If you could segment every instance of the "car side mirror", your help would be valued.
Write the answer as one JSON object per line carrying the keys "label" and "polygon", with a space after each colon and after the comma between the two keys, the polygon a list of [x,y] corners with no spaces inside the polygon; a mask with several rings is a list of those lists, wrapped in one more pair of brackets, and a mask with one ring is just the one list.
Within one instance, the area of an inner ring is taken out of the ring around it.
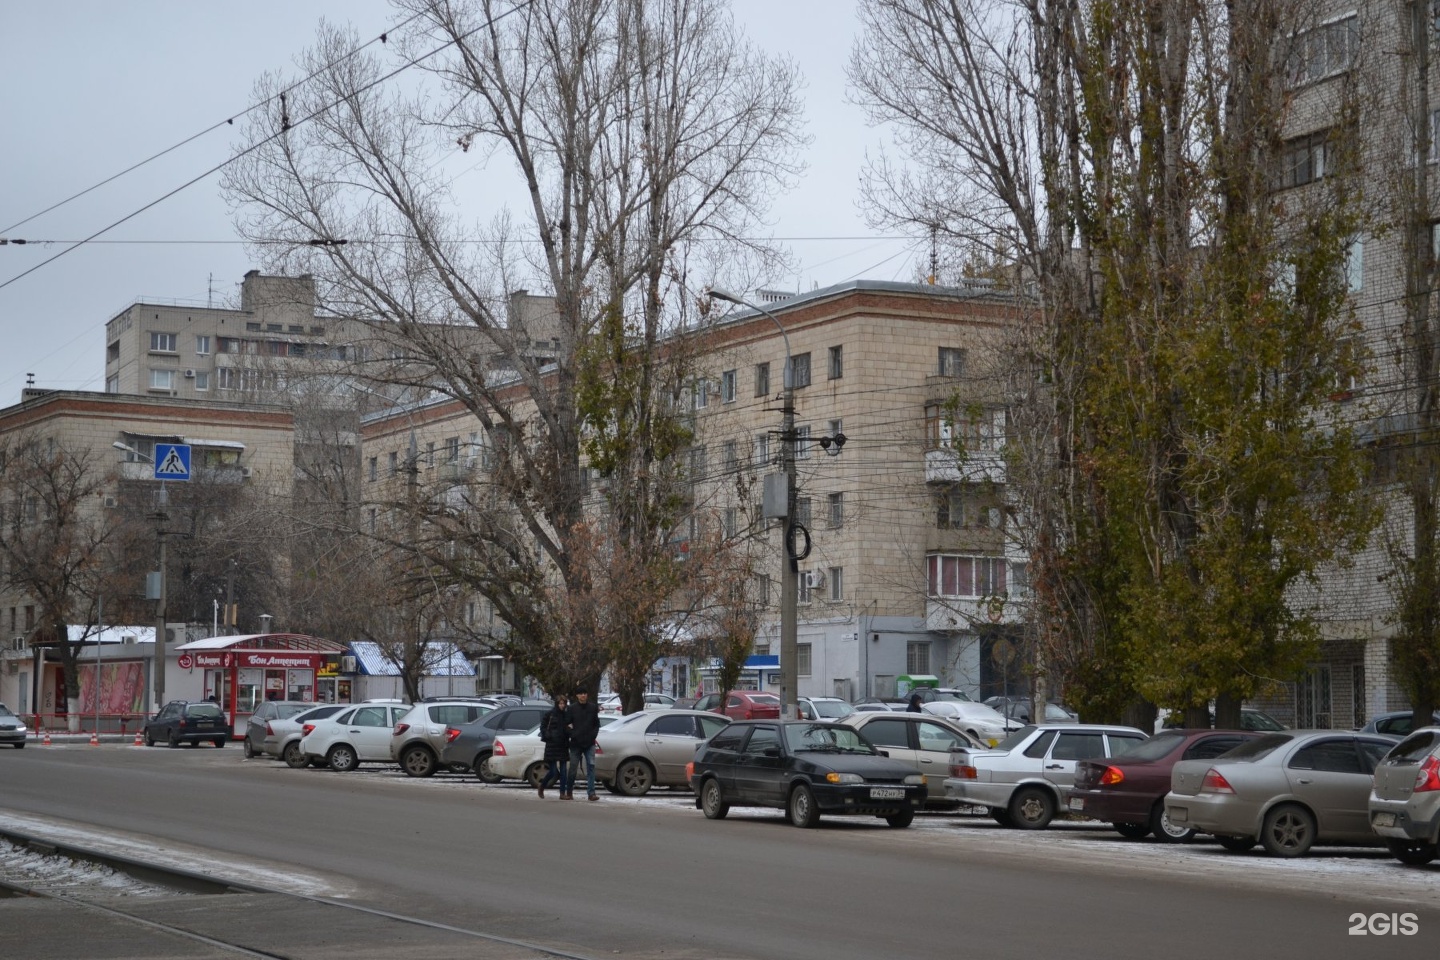
{"label": "car side mirror", "polygon": [[763,748],[762,755],[769,758],[778,758],[780,755],[780,751],[778,747],[774,746],[770,746]]}
{"label": "car side mirror", "polygon": [[889,757],[888,751],[881,749],[877,749],[877,754],[882,757]]}

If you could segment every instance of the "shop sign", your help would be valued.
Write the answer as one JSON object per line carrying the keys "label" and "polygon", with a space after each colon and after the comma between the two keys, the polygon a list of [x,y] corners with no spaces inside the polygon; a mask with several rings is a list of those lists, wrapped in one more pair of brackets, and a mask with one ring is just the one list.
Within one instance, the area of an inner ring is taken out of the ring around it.
{"label": "shop sign", "polygon": [[192,669],[194,662],[189,654],[180,654],[177,658],[177,666],[182,669]]}
{"label": "shop sign", "polygon": [[248,652],[242,651],[238,653],[240,667],[265,668],[287,668],[314,669],[324,664],[324,655],[298,652]]}
{"label": "shop sign", "polygon": [[227,652],[222,653],[196,653],[194,657],[194,666],[206,668],[228,668],[234,664],[234,654]]}

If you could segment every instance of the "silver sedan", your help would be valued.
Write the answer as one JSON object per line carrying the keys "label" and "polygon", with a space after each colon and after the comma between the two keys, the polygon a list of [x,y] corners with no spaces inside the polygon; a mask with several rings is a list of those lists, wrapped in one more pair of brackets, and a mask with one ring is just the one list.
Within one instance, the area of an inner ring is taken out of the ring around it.
{"label": "silver sedan", "polygon": [[597,778],[613,791],[628,796],[642,796],[654,786],[689,787],[686,766],[694,758],[696,747],[731,722],[725,715],[705,711],[673,710],[641,711],[622,718],[601,730],[598,736],[595,761]]}
{"label": "silver sedan", "polygon": [[1370,828],[1368,806],[1372,775],[1377,763],[1395,743],[1394,738],[1330,730],[1310,730],[1268,734],[1248,742],[1215,759],[1182,761],[1173,766],[1171,791],[1165,798],[1166,814],[1173,824],[1189,826],[1199,832],[1216,836],[1224,848],[1238,853],[1260,842],[1272,856],[1301,857],[1316,843],[1349,844],[1377,844],[1379,840]]}

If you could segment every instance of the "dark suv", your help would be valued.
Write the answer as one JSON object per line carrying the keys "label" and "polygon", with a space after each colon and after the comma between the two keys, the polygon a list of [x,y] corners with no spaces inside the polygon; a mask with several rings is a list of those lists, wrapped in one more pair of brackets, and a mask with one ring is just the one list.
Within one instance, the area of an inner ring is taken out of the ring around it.
{"label": "dark suv", "polygon": [[157,741],[164,741],[174,748],[184,741],[192,746],[201,741],[210,741],[217,747],[223,747],[230,736],[230,726],[225,715],[218,704],[208,701],[170,701],[154,717],[146,720],[143,730],[144,740],[147,746],[154,746]]}

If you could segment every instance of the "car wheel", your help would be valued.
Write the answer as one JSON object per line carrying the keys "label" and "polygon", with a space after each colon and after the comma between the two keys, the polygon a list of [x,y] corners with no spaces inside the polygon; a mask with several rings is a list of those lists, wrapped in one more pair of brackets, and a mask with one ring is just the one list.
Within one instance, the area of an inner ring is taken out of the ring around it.
{"label": "car wheel", "polygon": [[529,765],[524,771],[523,778],[529,785],[532,789],[538,789],[540,783],[548,773],[548,764],[543,761],[537,761]]}
{"label": "car wheel", "polygon": [[1055,802],[1053,797],[1045,788],[1035,787],[1026,787],[1017,791],[1011,801],[1008,811],[1014,826],[1023,829],[1043,829],[1051,822],[1055,814]]}
{"label": "car wheel", "polygon": [[494,772],[490,766],[491,754],[487,752],[479,756],[473,766],[477,776],[482,782],[492,785],[501,783],[504,779]]}
{"label": "car wheel", "polygon": [[1390,853],[1403,864],[1413,866],[1423,866],[1434,860],[1440,851],[1435,844],[1422,840],[1387,838],[1385,842]]}
{"label": "car wheel", "polygon": [[1149,829],[1159,841],[1167,843],[1190,843],[1197,833],[1193,828],[1183,827],[1171,821],[1165,811],[1163,799],[1156,802],[1151,813]]}
{"label": "car wheel", "polygon": [[219,738],[213,741],[213,743],[216,748],[223,748],[226,744],[227,741],[226,738]]}
{"label": "car wheel", "polygon": [[631,759],[624,762],[617,768],[614,783],[618,792],[626,796],[637,797],[645,795],[654,784],[654,772],[644,760]]}
{"label": "car wheel", "polygon": [[1257,841],[1252,837],[1218,836],[1216,838],[1222,848],[1231,853],[1241,853],[1246,852],[1253,848]]}
{"label": "car wheel", "polygon": [[819,819],[819,812],[812,791],[806,786],[802,784],[795,787],[791,792],[787,806],[787,813],[791,823],[799,828],[810,828],[815,826]]}
{"label": "car wheel", "polygon": [[300,769],[310,764],[310,758],[300,750],[299,741],[294,741],[283,747],[282,758],[287,766],[293,769]]}
{"label": "car wheel", "polygon": [[1134,840],[1142,839],[1151,833],[1151,827],[1145,824],[1127,823],[1116,822],[1112,824],[1115,830],[1123,837]]}
{"label": "car wheel", "polygon": [[1305,809],[1297,805],[1284,805],[1273,809],[1265,817],[1261,834],[1261,843],[1270,855],[1285,857],[1298,857],[1307,853],[1314,841],[1316,826],[1313,816]]}
{"label": "car wheel", "polygon": [[24,741],[18,742],[12,745],[17,749],[23,749],[26,745]]}
{"label": "car wheel", "polygon": [[144,736],[144,742],[147,747],[153,747],[156,745],[156,741],[152,734],[147,730]]}
{"label": "car wheel", "polygon": [[359,764],[357,756],[353,748],[347,744],[337,744],[330,749],[327,755],[328,765],[337,772],[349,772],[357,768]]}
{"label": "car wheel", "polygon": [[423,778],[432,776],[436,772],[437,762],[435,756],[427,747],[419,744],[414,744],[403,751],[400,758],[400,765],[406,776]]}
{"label": "car wheel", "polygon": [[990,816],[994,819],[996,823],[1003,827],[1010,828],[1015,825],[1007,809],[999,807],[989,808]]}
{"label": "car wheel", "polygon": [[914,811],[910,809],[906,809],[884,817],[888,825],[893,828],[901,829],[909,827],[913,821],[915,816]]}
{"label": "car wheel", "polygon": [[718,781],[712,778],[704,782],[701,789],[701,808],[706,818],[714,820],[722,819],[729,813],[729,805],[724,801],[721,787]]}
{"label": "car wheel", "polygon": [[171,748],[178,748],[180,742],[177,731],[171,731],[168,738],[168,746]]}

